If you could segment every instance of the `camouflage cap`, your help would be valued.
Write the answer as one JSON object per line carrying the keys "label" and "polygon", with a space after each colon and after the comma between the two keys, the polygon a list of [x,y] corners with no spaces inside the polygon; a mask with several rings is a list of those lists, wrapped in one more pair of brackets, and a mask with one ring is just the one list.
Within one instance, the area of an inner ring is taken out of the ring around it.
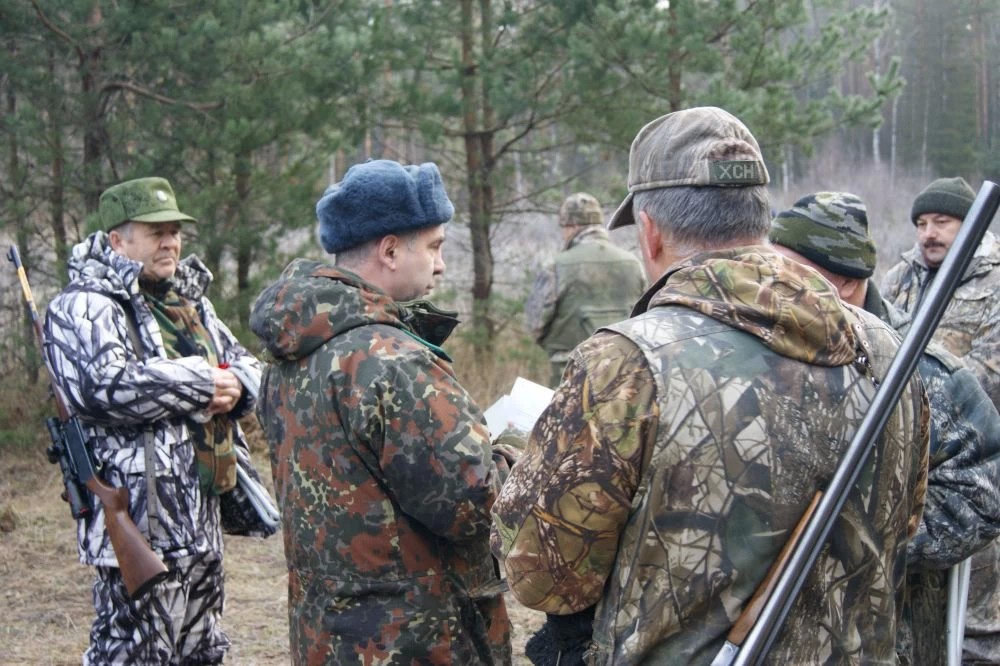
{"label": "camouflage cap", "polygon": [[603,212],[597,199],[591,195],[583,192],[578,192],[571,195],[564,200],[559,212],[559,225],[563,227],[577,225],[594,225],[603,223]]}
{"label": "camouflage cap", "polygon": [[198,222],[195,218],[180,212],[177,205],[175,195],[168,181],[159,177],[148,177],[127,181],[108,188],[102,193],[99,203],[99,217],[102,230],[108,231],[128,221],[134,221],[152,223],[180,221]]}
{"label": "camouflage cap", "polygon": [[680,186],[742,187],[768,184],[769,176],[755,138],[741,121],[731,114],[717,107],[697,107],[664,115],[643,127],[632,142],[629,161],[628,195],[610,218],[608,229],[634,224],[632,202],[634,192]]}
{"label": "camouflage cap", "polygon": [[871,277],[876,265],[876,247],[869,233],[866,207],[862,200],[854,194],[843,192],[819,192],[801,198],[789,209],[778,214],[772,223],[769,237],[772,243],[787,247],[834,274],[858,279]]}

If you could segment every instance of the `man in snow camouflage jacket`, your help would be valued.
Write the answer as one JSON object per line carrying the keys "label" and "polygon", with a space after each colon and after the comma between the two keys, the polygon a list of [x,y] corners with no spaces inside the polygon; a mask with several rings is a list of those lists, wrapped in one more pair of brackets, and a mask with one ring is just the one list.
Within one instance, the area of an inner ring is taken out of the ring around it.
{"label": "man in snow camouflage jacket", "polygon": [[[100,229],[73,248],[69,262],[70,284],[49,303],[44,331],[46,360],[69,407],[82,421],[95,464],[106,483],[129,490],[129,514],[172,573],[140,600],[129,600],[108,535],[101,502],[91,495],[91,514],[77,522],[80,560],[97,568],[93,594],[96,611],[84,664],[154,664],[221,663],[230,642],[219,625],[224,604],[223,548],[219,492],[235,481],[235,468],[227,464],[227,479],[218,479],[197,463],[196,449],[213,458],[218,450],[235,465],[235,446],[247,446],[237,420],[252,411],[254,403],[235,375],[219,366],[240,362],[256,368],[257,362],[219,319],[205,292],[213,276],[194,255],[180,261],[181,223],[195,220],[178,210],[173,190],[165,179],[153,177],[128,181],[109,188],[101,195],[99,213]],[[149,441],[155,470],[148,470],[144,451]],[[156,501],[148,501],[149,486],[155,486]]]}

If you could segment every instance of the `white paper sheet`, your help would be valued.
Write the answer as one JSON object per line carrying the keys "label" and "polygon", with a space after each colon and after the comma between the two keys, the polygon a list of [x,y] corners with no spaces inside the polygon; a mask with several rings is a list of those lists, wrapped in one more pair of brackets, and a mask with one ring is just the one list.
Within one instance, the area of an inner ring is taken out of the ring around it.
{"label": "white paper sheet", "polygon": [[535,423],[551,400],[554,391],[544,386],[518,376],[509,394],[503,396],[487,409],[484,414],[493,440],[508,428],[513,428],[529,434]]}

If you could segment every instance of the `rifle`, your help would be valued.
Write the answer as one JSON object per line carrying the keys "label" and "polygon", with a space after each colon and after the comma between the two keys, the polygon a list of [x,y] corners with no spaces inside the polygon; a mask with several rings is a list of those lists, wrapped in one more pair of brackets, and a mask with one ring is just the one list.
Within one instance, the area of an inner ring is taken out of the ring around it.
{"label": "rifle", "polygon": [[[88,450],[86,437],[78,418],[70,414],[57,386],[54,372],[46,365],[59,417],[50,417],[45,421],[53,443],[46,451],[50,463],[58,463],[62,472],[65,489],[64,499],[69,502],[72,516],[76,519],[90,516],[91,510],[85,494],[88,490],[100,499],[103,506],[105,526],[115,553],[127,592],[132,599],[139,599],[168,575],[168,570],[141,533],[129,514],[128,489],[110,487],[97,476]],[[41,324],[27,277],[16,245],[12,245],[7,258],[15,265],[33,325],[37,345],[44,360],[44,346]]]}
{"label": "rifle", "polygon": [[914,314],[910,327],[857,431],[848,446],[825,491],[819,492],[796,526],[777,559],[728,634],[726,642],[712,662],[712,666],[758,664],[762,662],[776,639],[845,502],[914,370],[948,303],[1000,204],[1000,185],[985,180],[934,280]]}

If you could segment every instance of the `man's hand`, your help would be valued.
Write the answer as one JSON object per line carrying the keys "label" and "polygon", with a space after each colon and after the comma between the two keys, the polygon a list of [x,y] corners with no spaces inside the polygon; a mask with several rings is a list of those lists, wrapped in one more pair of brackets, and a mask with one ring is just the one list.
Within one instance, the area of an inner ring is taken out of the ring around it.
{"label": "man's hand", "polygon": [[213,398],[207,409],[208,414],[222,414],[230,412],[240,400],[243,390],[243,386],[234,374],[229,370],[218,368],[212,368],[213,379],[215,383],[215,390]]}

